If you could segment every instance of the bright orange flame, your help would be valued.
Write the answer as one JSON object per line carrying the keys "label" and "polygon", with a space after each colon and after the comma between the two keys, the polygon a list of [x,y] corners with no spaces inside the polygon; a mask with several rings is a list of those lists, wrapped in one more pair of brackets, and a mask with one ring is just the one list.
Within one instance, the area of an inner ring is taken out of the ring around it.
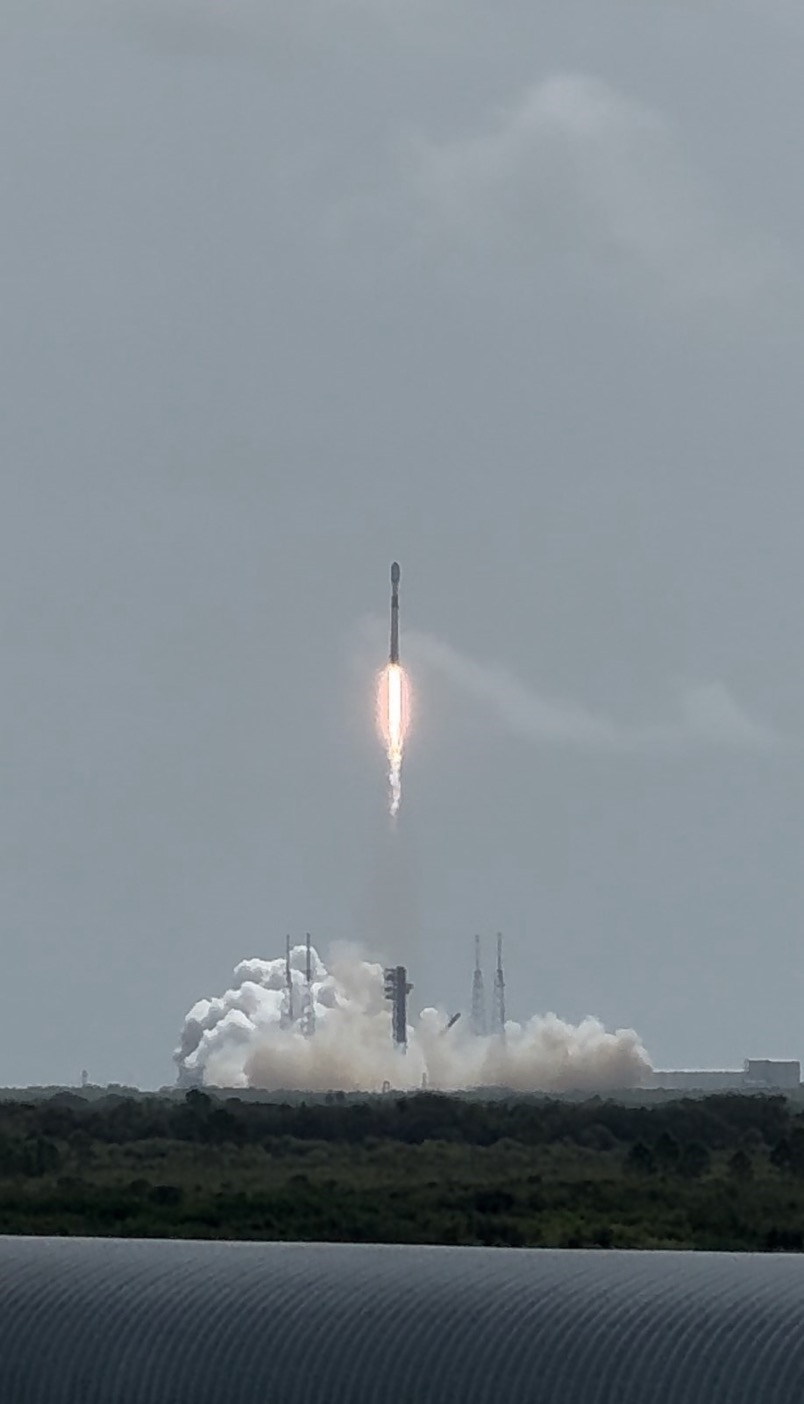
{"label": "bright orange flame", "polygon": [[385,746],[389,767],[390,811],[393,816],[398,812],[401,799],[401,769],[405,739],[409,730],[410,710],[410,687],[407,675],[400,664],[390,663],[379,673],[377,693],[377,719],[378,729]]}

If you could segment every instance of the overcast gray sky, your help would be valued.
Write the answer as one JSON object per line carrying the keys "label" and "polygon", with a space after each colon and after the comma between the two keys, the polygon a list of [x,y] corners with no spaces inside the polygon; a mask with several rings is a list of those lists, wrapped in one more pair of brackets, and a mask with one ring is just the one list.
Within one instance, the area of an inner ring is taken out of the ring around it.
{"label": "overcast gray sky", "polygon": [[[804,843],[804,480],[802,476],[804,295],[802,12],[797,0],[104,0],[1,0],[0,15],[1,744],[0,1084],[95,1077],[154,1085],[172,1079],[171,1050],[192,1001],[223,991],[240,957],[279,953],[286,930],[328,941],[359,935],[389,956],[403,912],[417,1002],[467,1003],[474,930],[507,935],[511,1014],[547,1009],[637,1027],[657,1065],[737,1066],[744,1056],[802,1055]],[[388,563],[402,561],[402,627],[417,693],[398,841],[389,853],[383,759],[372,729],[372,667],[383,660]]]}

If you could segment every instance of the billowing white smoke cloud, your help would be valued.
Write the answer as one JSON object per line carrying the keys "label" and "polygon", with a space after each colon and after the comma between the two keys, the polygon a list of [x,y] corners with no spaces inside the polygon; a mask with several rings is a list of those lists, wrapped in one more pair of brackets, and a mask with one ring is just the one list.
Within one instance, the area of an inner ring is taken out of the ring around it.
{"label": "billowing white smoke cloud", "polygon": [[[215,1086],[318,1091],[380,1091],[385,1082],[398,1089],[423,1086],[446,1091],[485,1086],[502,1086],[521,1091],[602,1091],[637,1086],[651,1065],[634,1030],[607,1032],[598,1020],[589,1017],[575,1027],[553,1015],[535,1016],[522,1025],[509,1021],[504,1039],[474,1037],[461,1021],[445,1034],[447,1016],[441,1009],[425,1009],[409,1029],[408,1055],[402,1058],[392,1044],[389,1006],[384,999],[382,966],[365,960],[353,951],[342,951],[327,968],[313,951],[313,993],[316,1021],[315,1036],[306,1037],[299,1023],[288,1024],[284,960],[245,960],[236,967],[234,986],[220,998],[199,1001],[188,1014],[175,1056],[181,1082]],[[295,1009],[300,1010],[304,986],[305,950],[299,945],[291,956]]]}

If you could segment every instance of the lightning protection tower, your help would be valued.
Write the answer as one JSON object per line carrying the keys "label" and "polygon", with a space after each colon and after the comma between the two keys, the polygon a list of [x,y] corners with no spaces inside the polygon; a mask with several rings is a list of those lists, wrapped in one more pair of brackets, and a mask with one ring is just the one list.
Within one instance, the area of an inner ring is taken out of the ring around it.
{"label": "lightning protection tower", "polygon": [[481,966],[481,959],[480,936],[475,936],[475,965],[472,988],[471,1025],[473,1035],[481,1037],[486,1035],[486,1014],[484,982]]}
{"label": "lightning protection tower", "polygon": [[312,986],[312,961],[311,938],[307,932],[306,944],[305,986],[302,1001],[301,1024],[303,1034],[307,1037],[312,1037],[315,1032],[315,1007]]}
{"label": "lightning protection tower", "polygon": [[497,962],[493,990],[492,1033],[504,1038],[506,1017],[505,1008],[505,985],[502,955],[502,936],[498,933],[497,940]]}
{"label": "lightning protection tower", "polygon": [[392,1004],[392,1035],[394,1044],[403,1054],[407,1049],[407,997],[413,986],[407,981],[407,971],[403,965],[384,970],[384,988],[385,998]]}
{"label": "lightning protection tower", "polygon": [[291,962],[291,938],[288,934],[286,939],[285,986],[281,1016],[281,1026],[287,1028],[294,1024],[296,1015]]}

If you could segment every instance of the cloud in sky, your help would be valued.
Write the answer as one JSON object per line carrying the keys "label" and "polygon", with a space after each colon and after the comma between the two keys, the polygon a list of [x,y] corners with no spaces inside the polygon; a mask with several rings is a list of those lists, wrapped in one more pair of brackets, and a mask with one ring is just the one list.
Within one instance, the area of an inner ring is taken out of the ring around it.
{"label": "cloud in sky", "polygon": [[[478,117],[474,129],[440,138],[413,128],[389,136],[387,164],[397,172],[389,185],[338,199],[321,215],[321,230],[351,239],[357,226],[391,242],[413,235],[416,245],[441,250],[451,259],[480,250],[516,272],[539,256],[567,256],[595,282],[616,272],[641,279],[669,301],[698,305],[751,303],[791,273],[785,250],[767,236],[740,229],[690,160],[670,118],[598,77],[580,72],[557,72],[537,80],[506,105]],[[123,0],[110,7],[97,0],[78,0],[87,16],[168,57],[256,61],[280,73],[314,54],[323,62],[330,46],[369,45],[379,32],[413,34],[425,46],[446,25],[450,7],[413,0],[313,0],[301,7],[286,0],[236,0],[223,6],[202,0]]]}
{"label": "cloud in sky", "polygon": [[672,125],[663,115],[593,76],[564,72],[537,83],[474,134],[440,142],[417,135],[408,139],[403,158],[421,238],[496,250],[501,258],[562,248],[598,271],[607,263],[638,271],[666,296],[691,303],[738,302],[753,298],[781,275],[785,261],[781,250],[736,228],[685,157]]}

